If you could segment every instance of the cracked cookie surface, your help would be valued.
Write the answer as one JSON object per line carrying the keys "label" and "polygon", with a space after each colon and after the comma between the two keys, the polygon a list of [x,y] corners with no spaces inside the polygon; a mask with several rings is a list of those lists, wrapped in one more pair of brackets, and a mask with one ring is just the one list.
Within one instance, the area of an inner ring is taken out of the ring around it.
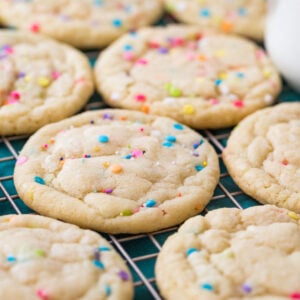
{"label": "cracked cookie surface", "polygon": [[84,300],[107,299],[133,299],[133,286],[131,276],[125,263],[109,243],[97,233],[52,219],[34,215],[9,215],[0,217],[0,298],[7,300],[21,299],[26,300],[69,300],[80,299]]}
{"label": "cracked cookie surface", "polygon": [[300,142],[300,103],[284,103],[257,112],[243,120],[231,134],[228,140],[227,145],[223,152],[223,159],[230,174],[243,191],[262,203],[274,204],[300,213],[300,156],[299,152]]}
{"label": "cracked cookie surface", "polygon": [[163,5],[161,0],[128,0],[124,1],[120,0],[34,0],[30,1],[24,0],[0,0],[0,22],[9,26],[14,26],[21,29],[33,32],[38,32],[49,35],[53,38],[80,48],[97,48],[105,46],[124,33],[155,22],[163,12]]}
{"label": "cracked cookie surface", "polygon": [[31,137],[22,150],[15,169],[14,180],[18,193],[28,206],[42,214],[101,231],[115,233],[132,233],[153,231],[180,223],[201,211],[211,198],[219,177],[219,166],[217,154],[210,144],[198,133],[171,119],[125,110],[101,110],[93,112],[87,112],[69,119],[44,127]]}
{"label": "cracked cookie surface", "polygon": [[136,110],[170,117],[196,129],[211,128],[221,128],[235,125],[247,115],[272,103],[282,88],[278,73],[264,51],[252,42],[242,38],[209,32],[203,32],[196,27],[173,25],[171,26],[142,29],[134,33],[125,35],[101,53],[96,64],[95,71],[97,87],[104,99],[110,106]]}
{"label": "cracked cookie surface", "polygon": [[186,221],[175,234],[168,238],[158,256],[156,267],[156,276],[158,285],[163,296],[167,299],[177,300],[181,299],[234,300],[281,300],[298,299],[300,295],[300,274],[297,270],[300,266],[300,216],[288,210],[269,205],[265,205],[241,210],[230,208],[217,209],[208,213],[205,217],[197,216]]}
{"label": "cracked cookie surface", "polygon": [[91,68],[86,57],[78,51],[68,46],[40,36],[22,32],[0,30],[0,134],[4,135],[25,134],[32,133],[44,125],[53,122],[60,120],[69,116],[80,110],[87,101],[93,91],[94,87]]}

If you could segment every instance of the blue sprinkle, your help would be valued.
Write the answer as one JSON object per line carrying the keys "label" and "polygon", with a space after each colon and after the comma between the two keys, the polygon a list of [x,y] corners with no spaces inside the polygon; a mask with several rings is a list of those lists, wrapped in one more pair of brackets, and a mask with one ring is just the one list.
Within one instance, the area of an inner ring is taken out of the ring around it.
{"label": "blue sprinkle", "polygon": [[222,80],[220,79],[216,79],[215,81],[215,85],[218,86],[222,83]]}
{"label": "blue sprinkle", "polygon": [[97,260],[94,260],[93,263],[96,267],[103,270],[104,269],[104,265],[101,261]]}
{"label": "blue sprinkle", "polygon": [[17,259],[13,256],[7,256],[7,261],[12,263],[17,261]]}
{"label": "blue sprinkle", "polygon": [[213,291],[214,289],[213,285],[209,283],[205,283],[201,285],[201,288],[209,291]]}
{"label": "blue sprinkle", "polygon": [[195,168],[197,172],[198,170],[198,172],[203,170],[204,167],[200,165],[196,165]]}
{"label": "blue sprinkle", "polygon": [[166,142],[163,143],[162,146],[165,147],[169,148],[173,147],[173,143],[171,142],[166,141]]}
{"label": "blue sprinkle", "polygon": [[173,127],[177,130],[183,130],[184,128],[185,127],[181,124],[177,123],[178,124],[174,124]]}
{"label": "blue sprinkle", "polygon": [[103,6],[104,2],[104,0],[94,0],[94,2],[93,2],[95,6]]}
{"label": "blue sprinkle", "polygon": [[238,13],[240,16],[244,16],[248,13],[247,12],[246,8],[242,7],[238,9]]}
{"label": "blue sprinkle", "polygon": [[131,51],[133,48],[131,45],[127,44],[123,47],[124,51]]}
{"label": "blue sprinkle", "polygon": [[121,27],[123,24],[122,20],[118,19],[114,19],[112,22],[113,26],[117,27]]}
{"label": "blue sprinkle", "polygon": [[102,143],[108,143],[109,139],[109,137],[105,135],[100,135],[98,139],[99,142]]}
{"label": "blue sprinkle", "polygon": [[133,157],[131,156],[133,155],[129,154],[123,157],[123,158],[127,159],[131,159]]}
{"label": "blue sprinkle", "polygon": [[241,72],[237,72],[236,75],[238,78],[244,78],[245,76],[245,74]]}
{"label": "blue sprinkle", "polygon": [[176,137],[171,135],[169,135],[165,137],[165,140],[169,142],[173,142],[172,143],[176,142]]}
{"label": "blue sprinkle", "polygon": [[203,17],[210,17],[211,15],[211,13],[209,9],[205,8],[204,8],[200,11],[200,15]]}
{"label": "blue sprinkle", "polygon": [[107,251],[111,251],[111,248],[104,246],[102,246],[97,249],[102,252]]}
{"label": "blue sprinkle", "polygon": [[106,296],[110,296],[111,294],[111,287],[107,284],[105,287],[105,292]]}
{"label": "blue sprinkle", "polygon": [[186,255],[188,256],[195,252],[199,252],[198,251],[196,248],[190,248],[186,251]]}
{"label": "blue sprinkle", "polygon": [[195,142],[193,145],[193,148],[196,149],[204,143],[204,141],[202,138],[199,142]]}
{"label": "blue sprinkle", "polygon": [[42,185],[45,185],[45,183],[44,179],[38,176],[35,176],[34,179],[35,182]]}
{"label": "blue sprinkle", "polygon": [[145,204],[145,206],[149,208],[152,207],[156,206],[157,202],[153,199],[148,200]]}

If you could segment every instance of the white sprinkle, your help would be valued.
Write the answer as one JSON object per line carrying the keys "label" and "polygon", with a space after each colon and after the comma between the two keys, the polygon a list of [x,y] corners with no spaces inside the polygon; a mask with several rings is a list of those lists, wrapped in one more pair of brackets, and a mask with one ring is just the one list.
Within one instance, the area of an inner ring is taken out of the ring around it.
{"label": "white sprinkle", "polygon": [[179,11],[184,11],[186,8],[186,3],[184,2],[179,2],[176,6],[176,10]]}
{"label": "white sprinkle", "polygon": [[273,102],[273,96],[270,94],[266,94],[264,98],[265,103],[270,104]]}
{"label": "white sprinkle", "polygon": [[110,97],[112,101],[113,100],[116,101],[120,99],[120,94],[116,92],[113,92]]}
{"label": "white sprinkle", "polygon": [[219,88],[220,92],[224,95],[226,95],[230,93],[230,91],[227,85],[223,84],[220,84]]}
{"label": "white sprinkle", "polygon": [[166,97],[168,98],[165,98],[162,102],[167,105],[170,105],[171,106],[176,104],[176,100],[175,99],[171,97]]}

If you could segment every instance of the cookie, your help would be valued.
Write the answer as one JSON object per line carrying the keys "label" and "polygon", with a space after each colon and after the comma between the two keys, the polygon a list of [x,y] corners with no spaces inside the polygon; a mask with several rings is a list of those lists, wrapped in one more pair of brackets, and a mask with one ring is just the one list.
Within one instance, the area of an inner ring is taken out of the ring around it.
{"label": "cookie", "polygon": [[210,28],[225,33],[234,33],[258,40],[263,40],[265,24],[265,19],[267,8],[266,0],[216,0],[212,1],[204,0],[164,0],[167,10],[177,19],[185,23],[198,25],[202,28]]}
{"label": "cookie", "polygon": [[279,300],[300,299],[300,275],[298,271],[300,267],[300,226],[299,222],[300,216],[287,210],[269,205],[249,208],[244,211],[232,208],[223,208],[209,212],[205,217],[199,216],[190,219],[181,227],[177,233],[168,238],[158,256],[156,267],[156,275],[158,286],[165,299],[180,300],[178,299],[233,300],[251,299],[260,300]]}
{"label": "cookie", "polygon": [[77,47],[86,48],[99,48],[107,45],[124,33],[155,22],[163,12],[163,5],[161,0],[67,0],[63,1],[59,0],[0,0],[0,21],[2,18],[2,23],[9,26],[14,26],[21,29],[33,32],[39,32],[50,36],[56,39],[70,44]]}
{"label": "cookie", "polygon": [[83,230],[75,226],[44,217],[32,215],[10,215],[0,217],[0,299],[13,300],[19,299],[28,300],[69,300],[80,299],[84,300],[101,299],[133,299],[133,286],[131,276],[127,267],[119,255],[107,241],[96,233],[87,230]]}
{"label": "cookie", "polygon": [[198,129],[209,128],[221,128],[234,125],[247,115],[272,103],[281,89],[281,85],[279,75],[264,51],[256,46],[253,42],[238,37],[199,31],[196,27],[172,25],[174,26],[142,29],[134,34],[127,34],[116,42],[101,54],[97,62],[95,70],[97,88],[110,106],[132,109],[173,118],[187,125]]}
{"label": "cookie", "polygon": [[299,151],[300,143],[300,103],[285,103],[259,111],[243,120],[232,133],[228,140],[227,146],[223,152],[223,159],[230,174],[234,180],[244,192],[262,203],[268,203],[283,207],[300,213],[300,155]]}
{"label": "cookie", "polygon": [[82,108],[92,93],[94,88],[92,72],[88,61],[86,57],[78,51],[68,46],[40,36],[22,32],[0,30],[0,37],[0,135],[4,135],[27,134],[35,131],[46,124],[60,120],[72,115]]}
{"label": "cookie", "polygon": [[112,110],[108,109],[84,113],[66,120],[44,127],[31,137],[22,150],[15,169],[14,180],[18,193],[27,205],[43,215],[54,217],[80,226],[111,233],[135,233],[152,231],[175,225],[202,211],[212,196],[219,177],[219,169],[218,158],[212,146],[199,134],[171,119],[125,110]]}

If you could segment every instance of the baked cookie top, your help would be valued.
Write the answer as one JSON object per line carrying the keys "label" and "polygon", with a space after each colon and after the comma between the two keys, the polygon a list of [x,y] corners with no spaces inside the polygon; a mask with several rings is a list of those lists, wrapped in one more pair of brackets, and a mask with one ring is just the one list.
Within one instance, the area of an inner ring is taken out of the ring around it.
{"label": "baked cookie top", "polygon": [[0,19],[3,24],[19,28],[33,32],[39,32],[50,36],[56,39],[70,44],[77,47],[86,48],[96,48],[105,46],[121,35],[125,32],[153,23],[163,13],[163,4],[161,0],[57,0],[0,0]]}
{"label": "baked cookie top", "polygon": [[32,215],[10,215],[0,217],[0,299],[13,300],[19,299],[28,300],[69,300],[80,299],[84,300],[101,299],[133,299],[133,286],[131,276],[127,267],[119,255],[106,240],[94,232],[81,229],[75,226],[44,217]]}
{"label": "baked cookie top", "polygon": [[300,216],[293,212],[270,205],[249,208],[243,211],[231,208],[223,208],[209,212],[205,217],[199,216],[190,219],[184,223],[176,234],[169,237],[158,256],[156,267],[157,282],[161,292],[165,299],[177,300],[181,299],[230,300],[252,299],[257,300],[284,300],[299,299],[300,295],[300,267],[300,227],[299,222]]}
{"label": "baked cookie top", "polygon": [[207,0],[164,0],[167,10],[177,19],[185,23],[198,25],[202,28],[212,28],[224,33],[235,33],[258,40],[263,40],[265,23],[265,17],[267,9],[267,5],[265,0],[215,0],[211,1]]}
{"label": "baked cookie top", "polygon": [[48,123],[60,120],[69,116],[76,112],[86,103],[94,88],[92,73],[89,63],[86,57],[78,51],[68,46],[40,36],[22,32],[0,30],[0,135],[26,134],[31,133]]}
{"label": "baked cookie top", "polygon": [[300,103],[285,103],[259,111],[243,120],[231,134],[228,140],[227,146],[223,153],[223,159],[231,176],[244,192],[263,203],[268,203],[277,205],[300,213],[300,154],[299,150],[300,144]]}
{"label": "baked cookie top", "polygon": [[95,73],[98,91],[104,96],[107,103],[112,106],[144,111],[173,118],[192,127],[200,129],[207,128],[219,128],[231,126],[237,124],[242,118],[256,110],[271,104],[281,89],[280,77],[271,62],[264,52],[252,42],[235,36],[231,36],[201,31],[195,27],[172,25],[174,26],[142,29],[135,33],[125,35],[103,52],[96,63]]}
{"label": "baked cookie top", "polygon": [[219,177],[219,167],[218,158],[212,146],[199,134],[173,120],[133,111],[119,110],[102,110],[87,112],[63,121],[44,127],[31,137],[22,150],[15,169],[14,180],[18,193],[28,206],[42,214],[104,232],[117,233],[133,233],[153,231],[180,223],[201,211],[211,198]]}

